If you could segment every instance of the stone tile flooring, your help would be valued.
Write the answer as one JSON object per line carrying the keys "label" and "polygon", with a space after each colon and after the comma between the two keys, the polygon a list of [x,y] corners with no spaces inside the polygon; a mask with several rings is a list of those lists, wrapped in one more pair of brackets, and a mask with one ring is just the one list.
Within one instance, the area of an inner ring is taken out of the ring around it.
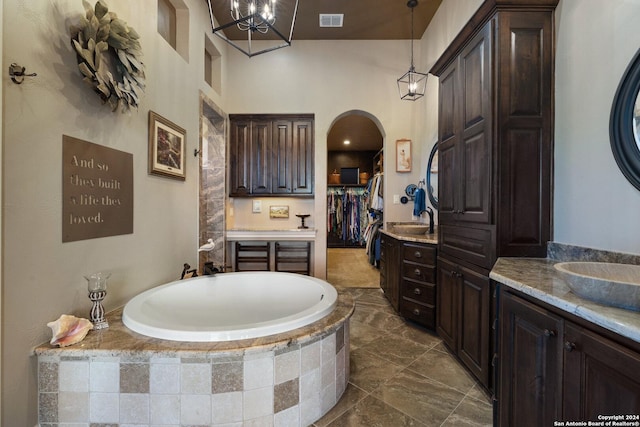
{"label": "stone tile flooring", "polygon": [[404,320],[395,314],[379,288],[348,288],[356,300],[356,309],[351,321],[351,368],[349,385],[340,401],[329,413],[315,423],[314,427],[331,427],[474,426],[492,426],[492,409],[489,398],[472,377],[450,354],[436,335]]}

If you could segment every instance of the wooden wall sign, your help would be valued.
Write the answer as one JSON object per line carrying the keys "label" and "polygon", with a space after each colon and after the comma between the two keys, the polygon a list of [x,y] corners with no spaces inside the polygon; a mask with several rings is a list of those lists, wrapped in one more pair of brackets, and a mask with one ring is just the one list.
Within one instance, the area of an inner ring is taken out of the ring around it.
{"label": "wooden wall sign", "polygon": [[62,241],[66,242],[133,233],[133,154],[124,152],[63,135],[62,202]]}

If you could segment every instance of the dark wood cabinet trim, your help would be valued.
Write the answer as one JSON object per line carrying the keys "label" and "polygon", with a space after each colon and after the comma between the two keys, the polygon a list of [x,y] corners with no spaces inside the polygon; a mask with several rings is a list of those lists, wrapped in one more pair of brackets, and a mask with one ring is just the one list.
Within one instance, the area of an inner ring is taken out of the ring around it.
{"label": "dark wood cabinet trim", "polygon": [[527,10],[535,11],[554,10],[560,0],[485,0],[479,8],[449,45],[447,49],[431,68],[429,72],[434,75],[439,76],[443,71],[457,56],[467,43],[467,41],[477,33],[488,20],[492,18],[497,11],[506,10],[526,11]]}

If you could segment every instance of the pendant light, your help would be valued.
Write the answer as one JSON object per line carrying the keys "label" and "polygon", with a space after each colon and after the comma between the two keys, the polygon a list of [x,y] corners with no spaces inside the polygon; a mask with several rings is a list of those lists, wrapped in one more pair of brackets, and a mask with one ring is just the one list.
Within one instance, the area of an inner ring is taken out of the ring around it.
{"label": "pendant light", "polygon": [[411,10],[411,64],[408,72],[407,72],[397,80],[399,93],[402,100],[407,100],[414,101],[424,96],[426,86],[427,74],[415,71],[413,55],[413,16],[414,8],[418,5],[418,0],[408,0],[407,5]]}
{"label": "pendant light", "polygon": [[[247,56],[251,57],[285,47],[290,46],[298,7],[299,0],[230,0],[229,15],[230,20],[216,27],[214,19],[212,0],[207,0],[211,25],[213,33]],[[261,41],[260,49],[254,49],[253,41]],[[224,34],[224,29],[228,30],[229,36]],[[223,17],[219,15],[218,19],[221,23]],[[276,26],[276,15],[279,21]],[[237,36],[240,31],[241,37]]]}

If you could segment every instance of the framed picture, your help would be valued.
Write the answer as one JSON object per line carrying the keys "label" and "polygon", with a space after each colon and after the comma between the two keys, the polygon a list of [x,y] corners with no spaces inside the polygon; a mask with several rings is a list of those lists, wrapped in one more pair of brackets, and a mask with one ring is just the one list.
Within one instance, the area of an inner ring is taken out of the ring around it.
{"label": "framed picture", "polygon": [[277,206],[270,206],[269,211],[270,218],[289,218],[289,206],[285,206],[279,205]]}
{"label": "framed picture", "polygon": [[185,180],[185,159],[186,131],[182,128],[154,112],[149,110],[149,159],[148,170],[150,174],[160,175],[181,180]]}
{"label": "framed picture", "polygon": [[411,158],[411,140],[407,139],[401,139],[396,141],[396,172],[411,172],[412,159]]}

